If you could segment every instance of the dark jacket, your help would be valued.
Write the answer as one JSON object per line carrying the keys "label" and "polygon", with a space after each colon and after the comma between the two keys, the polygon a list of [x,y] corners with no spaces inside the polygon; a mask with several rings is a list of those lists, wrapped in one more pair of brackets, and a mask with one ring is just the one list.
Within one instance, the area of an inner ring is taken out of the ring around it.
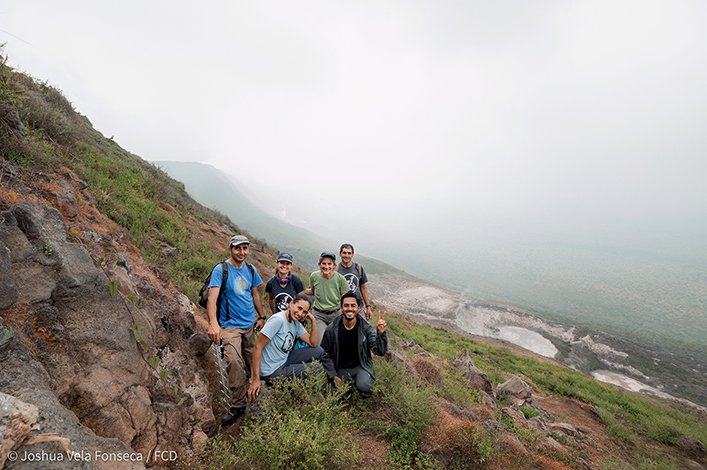
{"label": "dark jacket", "polygon": [[[387,331],[379,335],[375,327],[370,324],[359,314],[357,324],[359,361],[362,368],[375,378],[371,353],[382,356],[388,351]],[[333,322],[326,328],[321,345],[326,354],[322,357],[322,362],[327,371],[327,374],[330,380],[335,376],[338,369],[339,359],[339,345],[338,336],[339,326],[342,321],[343,313],[335,318]]]}

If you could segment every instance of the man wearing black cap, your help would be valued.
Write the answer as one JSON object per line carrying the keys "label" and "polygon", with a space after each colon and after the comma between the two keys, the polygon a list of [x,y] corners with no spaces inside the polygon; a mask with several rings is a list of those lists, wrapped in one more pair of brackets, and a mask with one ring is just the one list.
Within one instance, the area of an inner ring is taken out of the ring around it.
{"label": "man wearing black cap", "polygon": [[262,280],[254,266],[245,261],[249,251],[250,242],[245,236],[237,235],[230,239],[229,248],[231,257],[224,262],[227,269],[225,290],[219,298],[223,277],[223,263],[216,266],[211,274],[207,307],[209,322],[208,336],[215,344],[222,344],[232,402],[229,406],[229,410],[222,418],[222,426],[229,426],[245,413],[246,398],[252,353],[255,343],[254,328],[262,328],[265,317],[257,287],[262,284]]}

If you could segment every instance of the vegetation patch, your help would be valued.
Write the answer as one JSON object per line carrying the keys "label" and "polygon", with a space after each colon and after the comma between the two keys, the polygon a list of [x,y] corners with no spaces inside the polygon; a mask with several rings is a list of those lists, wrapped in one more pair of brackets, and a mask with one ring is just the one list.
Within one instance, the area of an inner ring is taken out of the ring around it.
{"label": "vegetation patch", "polygon": [[373,396],[369,399],[359,401],[362,413],[359,418],[361,425],[392,441],[390,455],[392,463],[403,467],[426,468],[420,466],[428,464],[429,457],[421,451],[420,440],[432,423],[434,417],[433,394],[427,386],[407,371],[401,363],[389,362],[374,356],[374,365],[376,373],[376,379]]}
{"label": "vegetation patch", "polygon": [[541,413],[536,408],[529,406],[520,406],[519,409],[522,412],[526,419],[528,419],[532,418],[536,416],[540,416]]}
{"label": "vegetation patch", "polygon": [[683,435],[707,443],[707,425],[704,421],[665,405],[636,394],[625,392],[613,386],[596,381],[591,377],[568,368],[527,356],[514,355],[510,350],[477,343],[468,338],[442,329],[415,323],[396,315],[390,314],[387,319],[391,330],[398,337],[413,340],[429,352],[450,360],[456,357],[465,349],[470,350],[476,366],[483,370],[495,384],[513,375],[519,376],[547,394],[569,397],[593,405],[599,417],[611,435],[625,442],[633,442],[637,434],[655,442],[674,446]]}
{"label": "vegetation patch", "polygon": [[339,391],[331,394],[326,393],[326,376],[322,373],[303,378],[279,381],[268,389],[268,393],[259,402],[263,412],[262,416],[255,416],[243,425],[241,438],[231,446],[220,445],[219,452],[226,455],[215,456],[213,462],[224,462],[255,469],[301,469],[355,468],[361,459],[354,419],[344,406]]}
{"label": "vegetation patch", "polygon": [[481,402],[479,391],[471,386],[469,384],[462,372],[454,368],[448,367],[442,371],[442,385],[436,392],[444,398],[464,408],[469,408],[477,405]]}

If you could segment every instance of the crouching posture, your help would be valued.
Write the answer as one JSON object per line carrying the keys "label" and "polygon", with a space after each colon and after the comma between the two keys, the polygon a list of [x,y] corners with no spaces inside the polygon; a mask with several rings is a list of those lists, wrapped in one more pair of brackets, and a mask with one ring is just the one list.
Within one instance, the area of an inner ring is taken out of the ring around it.
{"label": "crouching posture", "polygon": [[[252,400],[259,395],[262,386],[261,381],[268,383],[273,379],[280,377],[302,376],[308,371],[314,372],[321,370],[321,366],[316,367],[309,364],[314,360],[320,360],[324,354],[322,348],[317,346],[317,328],[315,319],[309,311],[311,304],[308,296],[298,293],[289,304],[287,310],[278,312],[269,318],[262,329],[258,338],[253,352],[251,364],[251,382],[247,392],[248,398]],[[311,335],[306,330],[300,321],[308,317],[313,325]],[[311,347],[293,349],[295,338],[299,338]]]}
{"label": "crouching posture", "polygon": [[369,396],[372,392],[372,386],[375,379],[372,360],[372,353],[383,357],[387,349],[386,321],[379,316],[376,327],[372,326],[358,313],[360,309],[356,295],[352,292],[348,292],[341,297],[341,314],[327,327],[322,340],[322,347],[326,353],[323,360],[329,379],[337,386],[348,380],[353,381],[357,390],[364,396]]}

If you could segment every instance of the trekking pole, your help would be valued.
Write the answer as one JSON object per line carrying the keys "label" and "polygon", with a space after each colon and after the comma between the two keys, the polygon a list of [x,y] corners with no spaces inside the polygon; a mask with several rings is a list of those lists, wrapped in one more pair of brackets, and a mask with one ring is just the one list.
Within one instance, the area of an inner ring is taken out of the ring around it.
{"label": "trekking pole", "polygon": [[219,379],[221,387],[221,393],[225,412],[229,412],[231,399],[230,395],[230,391],[223,362],[223,357],[224,351],[222,343],[220,344],[212,343],[212,349],[216,358],[216,362],[219,374]]}

